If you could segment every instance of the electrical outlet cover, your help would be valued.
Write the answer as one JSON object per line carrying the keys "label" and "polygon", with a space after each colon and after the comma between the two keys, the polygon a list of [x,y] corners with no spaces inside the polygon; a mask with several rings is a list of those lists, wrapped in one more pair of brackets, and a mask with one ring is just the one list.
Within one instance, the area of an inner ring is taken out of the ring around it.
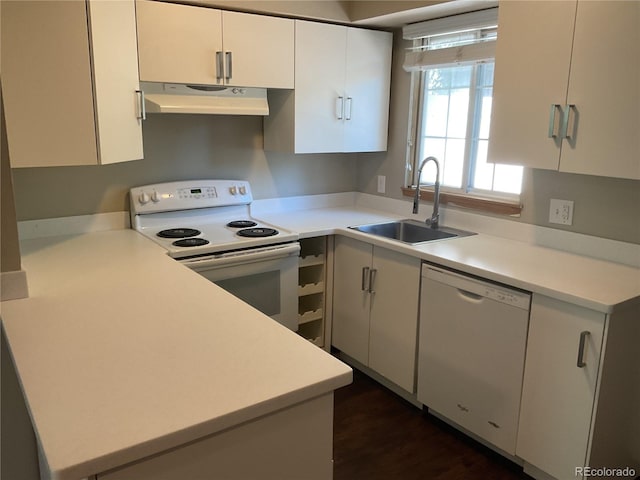
{"label": "electrical outlet cover", "polygon": [[572,225],[573,212],[574,206],[574,202],[568,200],[550,199],[549,222],[551,223],[567,225]]}

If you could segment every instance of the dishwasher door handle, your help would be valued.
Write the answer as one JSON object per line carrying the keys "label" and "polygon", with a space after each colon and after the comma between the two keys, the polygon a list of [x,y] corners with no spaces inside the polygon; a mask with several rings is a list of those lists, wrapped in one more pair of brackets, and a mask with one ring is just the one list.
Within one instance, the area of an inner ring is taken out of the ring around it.
{"label": "dishwasher door handle", "polygon": [[474,303],[481,303],[485,297],[481,296],[483,295],[476,294],[472,292],[458,288],[457,291],[459,295],[460,296],[464,299],[468,301],[470,301]]}

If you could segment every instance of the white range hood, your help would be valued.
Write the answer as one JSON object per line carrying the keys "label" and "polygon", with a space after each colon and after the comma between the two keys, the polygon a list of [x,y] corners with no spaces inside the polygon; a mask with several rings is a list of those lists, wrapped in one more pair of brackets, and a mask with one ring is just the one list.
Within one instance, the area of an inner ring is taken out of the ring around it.
{"label": "white range hood", "polygon": [[267,98],[267,90],[262,88],[253,88],[193,85],[166,83],[140,82],[141,89],[144,93],[144,101],[146,113],[176,113],[199,114],[248,115],[269,115],[269,109]]}

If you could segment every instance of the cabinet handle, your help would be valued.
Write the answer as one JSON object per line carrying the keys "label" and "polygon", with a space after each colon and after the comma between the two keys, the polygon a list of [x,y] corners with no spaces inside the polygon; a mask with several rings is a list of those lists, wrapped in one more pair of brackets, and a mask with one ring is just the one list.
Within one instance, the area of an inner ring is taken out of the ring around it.
{"label": "cabinet handle", "polygon": [[344,97],[340,96],[336,98],[336,117],[338,120],[342,120],[343,118],[344,104]]}
{"label": "cabinet handle", "polygon": [[[576,108],[576,104],[567,104],[563,116],[562,126],[562,130],[561,134],[563,138],[568,139],[572,139],[574,132],[574,122],[569,121],[575,119],[575,115],[572,116],[571,113]],[[571,127],[569,126],[571,122]]]}
{"label": "cabinet handle", "polygon": [[556,114],[559,109],[561,111],[561,104],[551,104],[549,123],[548,138],[557,138],[558,134],[556,132]]}
{"label": "cabinet handle", "polygon": [[369,277],[369,267],[363,267],[362,269],[361,290],[364,291],[368,291],[369,289],[368,285],[366,285],[366,281]]}
{"label": "cabinet handle", "polygon": [[216,54],[216,79],[218,82],[222,80],[223,76],[224,69],[223,58],[223,52],[221,51],[217,51]]}
{"label": "cabinet handle", "polygon": [[137,117],[138,120],[146,120],[146,113],[145,98],[144,91],[142,90],[136,90],[136,94],[138,95],[139,113]]}
{"label": "cabinet handle", "polygon": [[586,362],[584,360],[585,347],[587,338],[591,335],[589,331],[584,331],[580,333],[579,350],[578,348],[577,367],[579,368],[583,368],[586,366]]}
{"label": "cabinet handle", "polygon": [[347,113],[345,115],[345,120],[351,120],[352,104],[352,97],[347,97],[346,100],[346,107],[345,109]]}
{"label": "cabinet handle", "polygon": [[369,286],[368,291],[371,295],[375,293],[374,286],[375,281],[377,272],[377,269],[371,269],[369,275]]}
{"label": "cabinet handle", "polygon": [[230,81],[232,77],[232,52],[225,52],[226,73],[226,77],[225,77],[227,81]]}

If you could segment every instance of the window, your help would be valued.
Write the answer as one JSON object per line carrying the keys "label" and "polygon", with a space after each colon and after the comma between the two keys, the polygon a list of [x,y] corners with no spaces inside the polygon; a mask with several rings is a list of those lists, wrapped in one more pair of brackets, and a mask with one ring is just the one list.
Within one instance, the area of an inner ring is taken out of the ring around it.
{"label": "window", "polygon": [[440,162],[440,180],[443,191],[470,196],[496,198],[512,202],[519,200],[522,178],[522,167],[487,163],[487,155],[492,96],[497,14],[496,8],[412,25],[405,28],[405,38],[414,39],[414,46],[406,52],[405,69],[412,72],[414,85],[411,138],[407,166],[407,186],[435,182],[435,166],[432,161],[426,165],[420,179],[417,178],[420,164],[428,156],[435,156]]}

